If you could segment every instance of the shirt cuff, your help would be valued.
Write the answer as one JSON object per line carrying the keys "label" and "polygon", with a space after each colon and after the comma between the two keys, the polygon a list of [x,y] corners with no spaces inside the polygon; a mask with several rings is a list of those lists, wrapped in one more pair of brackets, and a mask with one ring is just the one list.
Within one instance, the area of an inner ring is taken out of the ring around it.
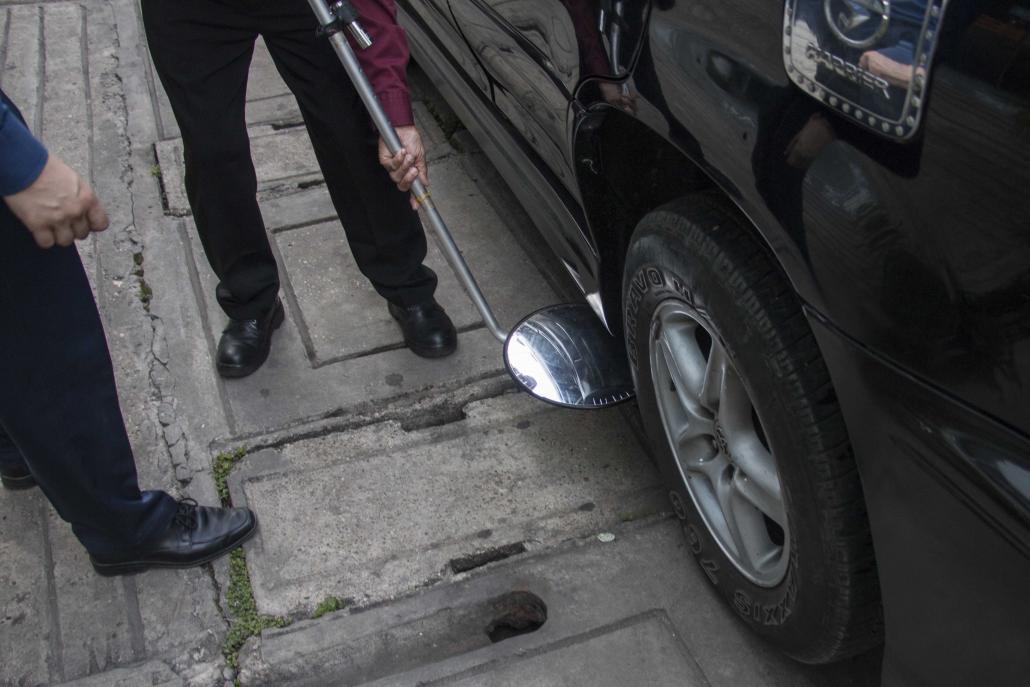
{"label": "shirt cuff", "polygon": [[10,111],[0,112],[0,196],[9,196],[24,190],[38,178],[48,159],[47,150]]}
{"label": "shirt cuff", "polygon": [[387,116],[394,127],[410,126],[414,124],[414,119],[411,104],[410,97],[406,92],[396,91],[389,91],[376,94]]}

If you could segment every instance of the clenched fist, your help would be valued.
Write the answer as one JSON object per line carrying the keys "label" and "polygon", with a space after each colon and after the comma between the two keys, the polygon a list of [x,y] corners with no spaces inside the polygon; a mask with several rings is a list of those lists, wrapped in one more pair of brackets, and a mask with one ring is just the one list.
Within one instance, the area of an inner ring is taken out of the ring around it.
{"label": "clenched fist", "polygon": [[109,223],[108,216],[87,182],[54,155],[50,155],[40,175],[28,188],[4,198],[12,212],[25,224],[40,247],[49,248],[56,244],[62,246],[71,245],[75,239],[84,239],[92,232],[100,232],[107,228]]}
{"label": "clenched fist", "polygon": [[[403,126],[396,129],[402,148],[395,155],[391,156],[384,140],[380,138],[378,155],[380,163],[389,173],[391,178],[401,191],[408,192],[416,178],[420,179],[423,184],[428,186],[428,172],[423,145],[417,129],[413,126]],[[411,203],[413,209],[418,209],[418,203],[412,196]]]}

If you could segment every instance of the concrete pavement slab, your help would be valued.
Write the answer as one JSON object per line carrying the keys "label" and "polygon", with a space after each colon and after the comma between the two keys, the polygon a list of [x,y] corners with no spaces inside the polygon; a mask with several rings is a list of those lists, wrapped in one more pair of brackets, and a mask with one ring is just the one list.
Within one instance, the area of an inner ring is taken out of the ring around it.
{"label": "concrete pavement slab", "polygon": [[[398,327],[383,305],[383,301],[360,272],[348,248],[340,225],[336,221],[279,233],[275,237],[305,331],[310,339],[310,355],[315,366],[381,349],[401,346],[403,342]],[[525,280],[534,270],[491,207],[476,190],[456,159],[441,161],[432,171],[439,189],[436,195],[441,211],[453,219],[451,228],[501,322],[510,327],[522,316],[553,301],[554,297],[542,278]],[[441,277],[436,299],[446,305],[453,322],[462,331],[481,325],[482,319],[434,244],[425,263]],[[524,288],[511,289],[510,285],[520,281]]]}
{"label": "concrete pavement slab", "polygon": [[[116,669],[97,675],[61,683],[61,687],[186,687],[187,682],[173,671],[168,665],[158,661],[151,661],[141,665]],[[211,681],[207,684],[215,685],[216,681]]]}
{"label": "concrete pavement slab", "polygon": [[289,89],[279,74],[272,59],[271,55],[263,39],[259,38],[256,42],[247,87],[247,97],[248,101],[273,97],[289,93]]}
{"label": "concrete pavement slab", "polygon": [[[386,349],[372,349],[368,355],[356,355],[318,367],[313,367],[300,318],[295,317],[294,304],[286,298],[286,323],[274,334],[272,350],[266,363],[251,376],[236,380],[218,380],[225,407],[230,436],[222,438],[258,436],[304,422],[341,414],[407,396],[414,399],[432,393],[443,393],[475,381],[503,374],[500,345],[484,328],[460,333],[457,353],[445,359],[429,360],[417,357],[407,349],[386,344]],[[214,278],[205,265],[201,275],[199,300],[208,312],[210,350],[214,351],[218,338],[226,320],[214,299]],[[186,241],[191,241],[193,260],[204,260],[192,229]],[[333,317],[335,313],[314,313],[313,316]],[[381,313],[387,309],[384,301],[378,306]]]}
{"label": "concrete pavement slab", "polygon": [[[268,363],[251,377],[221,383],[232,435],[253,435],[340,412],[359,405],[414,394],[446,390],[489,376],[504,374],[499,345],[481,326],[479,317],[431,239],[427,262],[440,276],[438,299],[449,311],[462,332],[456,356],[441,360],[423,360],[403,349],[402,338],[383,301],[357,269],[345,245],[337,222],[274,232],[273,248],[277,250],[289,318],[276,334]],[[555,300],[554,295],[456,158],[441,159],[433,167],[434,197],[503,326],[512,326],[521,316]],[[186,219],[184,241],[200,303],[208,323],[208,348],[213,352],[226,319],[214,299],[216,280],[207,264],[194,226]],[[279,223],[290,223],[282,214],[303,211],[303,203],[285,204],[282,200],[269,215]],[[323,186],[304,190],[304,198],[327,195]],[[308,211],[315,216],[331,211],[324,205]]]}
{"label": "concrete pavement slab", "polygon": [[[264,193],[261,198],[262,215],[269,230],[275,232],[335,219],[337,215],[322,180],[300,184],[290,192]],[[435,188],[442,188],[444,183],[439,178],[437,161],[448,162],[454,151],[424,104],[416,102],[413,106],[417,126],[423,135],[430,163],[430,176]]]}
{"label": "concrete pavement slab", "polygon": [[60,677],[49,669],[52,662],[51,647],[60,645],[60,629],[52,625],[51,587],[52,571],[46,563],[50,551],[46,528],[46,504],[41,494],[36,490],[21,492],[3,491],[0,495],[0,666],[4,667],[0,675],[0,684],[33,684]]}
{"label": "concrete pavement slab", "polygon": [[[676,676],[662,669],[680,669],[678,684],[729,687],[870,687],[878,684],[876,657],[866,657],[835,666],[805,667],[788,660],[748,630],[710,590],[710,583],[693,561],[678,521],[664,519],[630,522],[611,529],[616,539],[606,545],[593,536],[568,542],[548,552],[517,558],[462,576],[453,583],[422,590],[396,602],[365,609],[345,610],[283,629],[266,631],[244,649],[239,677],[244,685],[312,686],[326,684],[407,687],[418,685],[652,685]],[[546,621],[534,630],[494,642],[486,631],[511,619],[512,603],[534,597],[546,608]],[[623,675],[623,660],[658,682],[632,678],[620,683],[605,682],[604,674]],[[568,677],[562,682],[547,681],[556,676]]]}
{"label": "concrete pavement slab", "polygon": [[41,44],[43,37],[43,8],[36,5],[18,5],[2,10],[7,22],[5,34],[6,40],[4,53],[3,88],[10,99],[18,106],[31,129],[37,132],[42,131],[40,79],[43,73],[43,52]]}
{"label": "concrete pavement slab", "polygon": [[625,687],[630,684],[651,687],[708,687],[709,683],[700,670],[695,659],[685,648],[664,611],[654,611],[626,619],[609,627],[604,627],[553,645],[539,653],[528,653],[499,664],[465,672],[438,683],[455,687],[523,687],[528,684],[537,687],[565,687],[569,685],[589,685],[593,687]]}
{"label": "concrete pavement slab", "polygon": [[573,416],[573,412],[545,406],[520,393],[470,404],[464,421],[406,433],[395,423],[290,444],[277,451],[265,451],[246,460],[229,481],[234,503],[247,503],[262,519],[262,529],[247,554],[259,610],[276,616],[311,609],[326,595],[357,598],[363,603],[392,598],[449,575],[486,551],[544,546],[618,522],[627,513],[651,513],[663,508],[657,476],[635,437],[617,420],[617,410]]}
{"label": "concrete pavement slab", "polygon": [[[143,635],[143,655],[148,656],[160,656],[190,664],[221,664],[221,640],[226,629],[226,623],[217,605],[218,592],[209,572],[201,568],[182,570],[156,570],[131,579]],[[204,499],[204,503],[214,503],[214,499]]]}
{"label": "concrete pavement slab", "polygon": [[145,658],[141,624],[131,578],[107,578],[96,575],[89,563],[87,553],[74,537],[68,525],[59,519],[52,509],[48,509],[50,538],[53,554],[54,593],[61,630],[60,664],[63,676],[67,678],[89,675],[130,663],[141,661]]}
{"label": "concrete pavement slab", "polygon": [[90,86],[86,58],[86,7],[71,3],[57,3],[43,6],[42,15],[46,39],[43,44],[43,62],[45,66],[45,76],[42,80],[44,104],[42,111],[42,137],[49,150],[60,157],[72,168],[90,174],[92,170],[91,148],[82,138],[83,134],[89,137],[92,127],[92,113],[89,101]]}
{"label": "concrete pavement slab", "polygon": [[[305,127],[298,121],[286,126],[275,124],[256,124],[248,128],[251,151],[258,183],[259,197],[272,198],[298,192],[323,179]],[[161,170],[168,212],[176,217],[191,214],[185,189],[182,140],[175,138],[158,142],[155,147]],[[429,164],[454,153],[443,133],[423,104],[415,103],[414,110],[417,126],[422,134]],[[283,221],[272,219],[269,228],[281,225]]]}

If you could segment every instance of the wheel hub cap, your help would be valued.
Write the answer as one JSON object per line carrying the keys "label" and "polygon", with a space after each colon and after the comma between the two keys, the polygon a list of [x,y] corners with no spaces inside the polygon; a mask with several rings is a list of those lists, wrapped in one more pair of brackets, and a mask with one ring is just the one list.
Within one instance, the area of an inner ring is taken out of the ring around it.
{"label": "wheel hub cap", "polygon": [[665,433],[688,494],[720,549],[742,574],[757,585],[771,588],[783,579],[789,562],[790,534],[778,470],[747,388],[718,338],[697,311],[682,301],[670,300],[659,305],[651,321],[650,362],[657,403]]}
{"label": "wheel hub cap", "polygon": [[729,462],[732,463],[732,457],[730,453],[729,448],[724,431],[717,419],[714,422],[714,428],[715,434],[714,438],[715,442],[715,446],[719,454],[721,454],[726,457]]}

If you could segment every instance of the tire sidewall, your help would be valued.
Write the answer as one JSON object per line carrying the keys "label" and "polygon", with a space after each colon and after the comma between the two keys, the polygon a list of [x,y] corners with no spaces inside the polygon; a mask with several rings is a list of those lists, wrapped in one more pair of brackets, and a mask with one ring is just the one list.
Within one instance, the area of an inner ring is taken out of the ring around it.
{"label": "tire sidewall", "polygon": [[[827,581],[820,567],[820,529],[817,516],[795,508],[813,496],[811,481],[804,468],[805,438],[796,434],[790,406],[798,401],[783,392],[777,361],[766,354],[769,333],[761,331],[739,306],[745,284],[732,284],[726,259],[713,242],[705,240],[702,231],[690,231],[687,236],[663,228],[660,214],[635,234],[625,268],[623,311],[627,349],[636,384],[640,411],[657,463],[668,487],[668,497],[684,528],[690,550],[704,574],[733,610],[758,633],[768,637],[787,653],[802,654],[821,625],[820,605],[827,592]],[[791,536],[790,561],[784,577],[774,588],[759,587],[743,575],[721,549],[692,500],[665,436],[653,386],[649,351],[652,315],[660,304],[671,299],[685,302],[700,315],[709,331],[719,339],[744,382],[761,421],[778,466]]]}

